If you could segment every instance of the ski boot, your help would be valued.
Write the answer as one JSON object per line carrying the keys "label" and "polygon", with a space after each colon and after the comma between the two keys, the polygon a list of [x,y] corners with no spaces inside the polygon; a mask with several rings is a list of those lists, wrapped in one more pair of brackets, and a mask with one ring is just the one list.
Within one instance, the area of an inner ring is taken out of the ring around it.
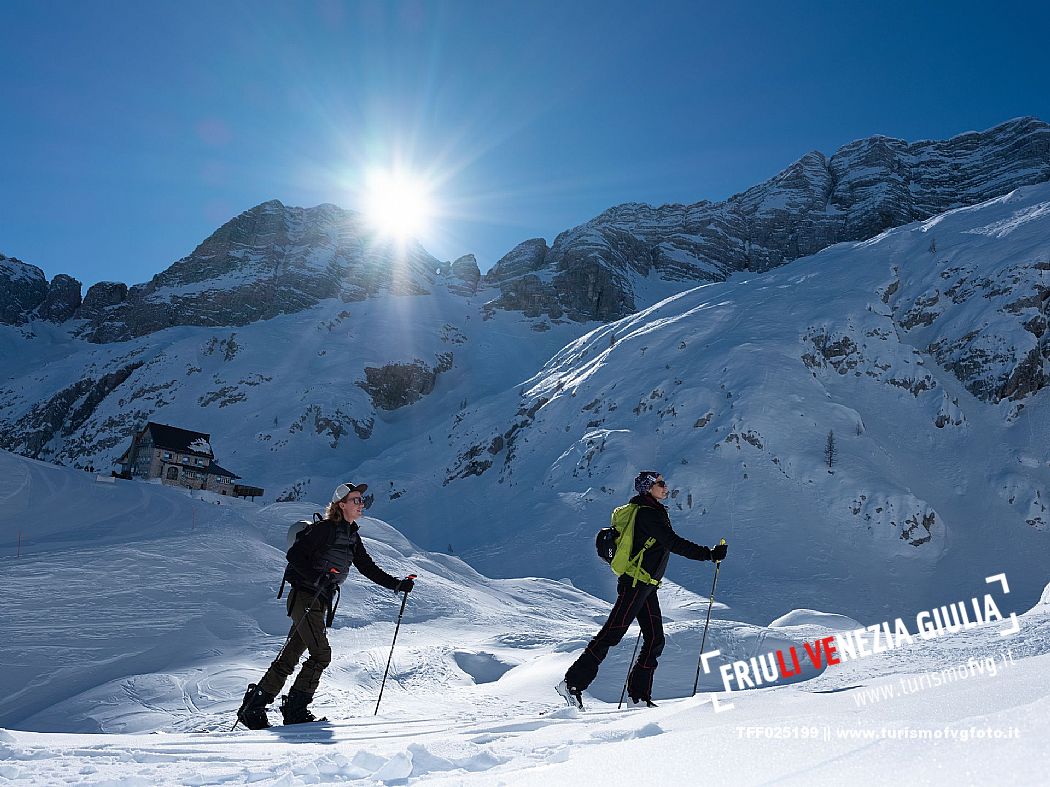
{"label": "ski boot", "polygon": [[313,696],[293,688],[286,696],[282,697],[282,703],[280,707],[285,725],[308,723],[319,721],[327,721],[326,718],[317,719],[307,707]]}
{"label": "ski boot", "polygon": [[641,705],[643,704],[647,707],[659,707],[652,701],[651,697],[642,697],[631,694],[629,697],[632,704],[637,705]]}
{"label": "ski boot", "polygon": [[237,714],[238,721],[250,730],[258,730],[270,727],[266,712],[266,706],[274,700],[275,696],[265,692],[255,684],[249,684]]}
{"label": "ski boot", "polygon": [[581,690],[575,687],[569,686],[566,680],[563,679],[555,688],[558,693],[565,701],[568,706],[580,710],[584,709]]}

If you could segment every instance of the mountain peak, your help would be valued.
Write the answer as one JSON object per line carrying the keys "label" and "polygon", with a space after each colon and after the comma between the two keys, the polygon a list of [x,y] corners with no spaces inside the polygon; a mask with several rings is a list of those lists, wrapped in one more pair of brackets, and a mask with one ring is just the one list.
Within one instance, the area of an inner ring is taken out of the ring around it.
{"label": "mountain peak", "polygon": [[191,254],[177,261],[146,283],[129,288],[126,297],[107,304],[105,311],[86,315],[90,322],[80,330],[94,342],[120,341],[178,325],[240,325],[306,309],[325,299],[338,297],[346,301],[360,301],[386,289],[403,294],[424,294],[439,263],[417,244],[402,253],[392,247],[373,243],[357,213],[326,202],[311,208],[291,207],[274,198],[232,217],[196,247]]}
{"label": "mountain peak", "polygon": [[265,210],[282,209],[286,207],[279,199],[271,199],[257,205],[244,212],[248,213],[257,212]]}

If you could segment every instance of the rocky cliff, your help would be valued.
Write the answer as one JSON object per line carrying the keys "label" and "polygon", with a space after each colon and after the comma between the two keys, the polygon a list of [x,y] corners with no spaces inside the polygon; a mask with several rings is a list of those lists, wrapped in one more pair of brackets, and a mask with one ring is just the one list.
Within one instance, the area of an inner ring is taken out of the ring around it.
{"label": "rocky cliff", "polygon": [[80,333],[93,342],[121,341],[176,325],[237,326],[306,309],[327,298],[339,297],[345,302],[360,301],[381,290],[407,295],[424,294],[438,262],[417,244],[404,251],[374,241],[356,213],[327,204],[308,209],[288,207],[275,200],[254,207],[226,223],[193,251],[145,284],[130,287],[123,298],[109,286],[95,305],[92,287],[79,316],[89,320]]}
{"label": "rocky cliff", "polygon": [[910,142],[877,136],[847,144],[830,157],[813,151],[770,180],[722,202],[654,207],[634,202],[614,207],[586,223],[560,234],[549,249],[539,238],[519,245],[498,262],[484,279],[501,290],[491,307],[580,321],[617,319],[651,304],[639,284],[650,276],[668,282],[699,283],[723,280],[735,271],[765,271],[840,242],[870,239],[887,229],[1002,195],[1018,187],[1050,180],[1050,125],[1034,118],[1020,118],[983,132],[972,132],[943,141]]}
{"label": "rocky cliff", "polygon": [[[130,286],[117,282],[100,282],[90,287],[81,302],[80,282],[61,273],[48,284],[41,269],[12,258],[0,257],[0,324],[20,325],[34,318],[60,322],[78,318],[77,335],[95,343],[122,341],[179,325],[238,326],[280,315],[299,312],[331,297],[348,302],[361,301],[381,291],[402,295],[426,294],[441,264],[417,244],[403,250],[376,240],[356,213],[325,204],[310,209],[287,207],[275,200],[254,207],[227,222],[189,254],[146,283]],[[451,264],[449,272],[461,293],[473,292],[481,275],[471,255]]]}
{"label": "rocky cliff", "polygon": [[[76,282],[63,274],[56,278],[57,285],[53,296],[42,269],[17,259],[0,254],[0,325],[23,325],[35,316],[36,310],[47,302],[51,304],[48,309],[55,309],[67,282]],[[79,306],[79,284],[78,282],[76,299]]]}

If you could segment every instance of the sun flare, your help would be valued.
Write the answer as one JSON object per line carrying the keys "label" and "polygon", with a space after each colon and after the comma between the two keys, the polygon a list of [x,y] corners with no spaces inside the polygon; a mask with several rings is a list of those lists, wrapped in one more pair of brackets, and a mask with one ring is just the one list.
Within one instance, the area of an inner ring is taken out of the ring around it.
{"label": "sun flare", "polygon": [[426,230],[432,214],[432,206],[429,190],[423,181],[407,173],[393,171],[374,171],[368,176],[364,200],[364,210],[370,224],[383,236],[401,242],[417,238]]}

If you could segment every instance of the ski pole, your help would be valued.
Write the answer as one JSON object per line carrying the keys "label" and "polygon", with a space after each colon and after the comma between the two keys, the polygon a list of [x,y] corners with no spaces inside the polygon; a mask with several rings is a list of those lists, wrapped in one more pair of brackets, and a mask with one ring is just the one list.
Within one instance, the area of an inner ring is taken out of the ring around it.
{"label": "ski pole", "polygon": [[[696,695],[698,686],[707,631],[710,620],[714,597],[715,589],[721,561],[716,561],[716,565],[709,602],[709,606],[700,648],[700,652],[692,696]],[[720,545],[726,543],[724,538],[719,541]]]}
{"label": "ski pole", "polygon": [[631,661],[621,694],[620,700],[618,704],[618,710],[621,709],[626,693],[629,680],[630,674],[633,669],[634,664],[641,637],[641,631],[639,631],[638,637],[632,655]]}
{"label": "ski pole", "polygon": [[[408,595],[408,590],[404,592],[390,651],[381,685],[381,687],[374,714],[377,715],[385,686],[385,682],[390,666],[398,632],[407,601]],[[415,579],[417,575],[408,575],[408,579]]]}
{"label": "ski pole", "polygon": [[[319,588],[317,592],[308,605],[301,618],[290,631],[284,643],[278,653],[275,661],[280,659],[291,640],[298,632],[302,624],[308,617],[321,593],[323,588]],[[239,717],[235,722],[230,731],[234,731],[240,722]],[[338,570],[333,568],[331,573],[338,573]]]}

